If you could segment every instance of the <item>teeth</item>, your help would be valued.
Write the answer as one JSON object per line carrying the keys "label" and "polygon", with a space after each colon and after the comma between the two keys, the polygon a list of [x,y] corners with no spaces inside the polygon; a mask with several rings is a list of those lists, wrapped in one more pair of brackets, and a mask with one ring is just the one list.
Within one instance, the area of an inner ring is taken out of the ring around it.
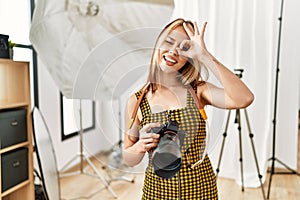
{"label": "teeth", "polygon": [[176,63],[176,61],[170,58],[165,56],[165,59],[170,62],[175,63]]}

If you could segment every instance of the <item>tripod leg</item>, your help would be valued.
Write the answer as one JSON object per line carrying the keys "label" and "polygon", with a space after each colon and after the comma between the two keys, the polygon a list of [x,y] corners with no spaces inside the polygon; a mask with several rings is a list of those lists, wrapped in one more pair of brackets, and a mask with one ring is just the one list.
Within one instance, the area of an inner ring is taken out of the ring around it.
{"label": "tripod leg", "polygon": [[113,190],[109,185],[107,181],[102,177],[98,170],[94,165],[89,158],[89,157],[84,154],[84,156],[89,165],[93,170],[96,173],[97,177],[97,179],[98,177],[109,191],[110,191],[114,198],[117,198],[117,196]]}
{"label": "tripod leg", "polygon": [[225,144],[225,140],[227,136],[227,133],[229,121],[231,112],[231,110],[229,110],[228,113],[227,119],[224,132],[223,135],[223,139],[221,148],[219,157],[218,164],[216,171],[216,178],[217,180],[218,176],[220,169],[219,171],[220,166],[223,153],[224,146]]}
{"label": "tripod leg", "polygon": [[242,141],[241,126],[240,115],[240,111],[238,108],[236,111],[236,119],[235,121],[238,125],[239,141],[240,159],[239,157],[240,164],[241,174],[242,190],[243,192],[244,190],[244,183],[243,168],[243,164],[242,149]]}
{"label": "tripod leg", "polygon": [[250,139],[254,157],[257,171],[259,180],[260,182],[261,187],[264,200],[266,199],[265,192],[263,186],[262,180],[260,179],[262,179],[262,175],[260,173],[259,164],[258,166],[258,161],[257,157],[254,143],[253,139],[254,135],[251,130],[250,124],[247,111],[248,110],[244,109],[245,117],[246,117],[246,121],[248,129]]}
{"label": "tripod leg", "polygon": [[64,165],[60,171],[60,177],[64,177],[76,175],[81,174],[81,172],[79,171],[75,172],[71,172],[67,173],[64,171],[68,169],[67,168],[71,166],[71,163],[72,165],[74,161],[79,158],[80,154],[80,153],[76,155],[74,156],[76,157],[74,157]]}
{"label": "tripod leg", "polygon": [[280,159],[275,158],[275,162],[276,161],[280,164],[284,166],[286,169],[290,171],[291,172],[276,172],[276,174],[294,174],[298,176],[300,176],[300,174],[295,170],[294,170],[288,166],[288,165],[279,160]]}
{"label": "tripod leg", "polygon": [[[296,171],[292,169],[284,163],[283,162],[279,160],[274,157],[271,157],[273,158],[268,159],[272,161],[271,170],[269,171],[270,173],[269,183],[268,186],[267,199],[269,199],[271,187],[272,179],[273,175],[278,174],[297,174],[295,175],[300,176],[300,174]],[[276,174],[275,169],[275,161],[276,161],[282,165],[290,171],[291,172],[280,172],[282,173],[278,172]]]}
{"label": "tripod leg", "polygon": [[271,186],[272,180],[273,174],[274,176],[275,166],[275,158],[272,158],[272,163],[270,175],[268,187],[267,199],[269,199]]}

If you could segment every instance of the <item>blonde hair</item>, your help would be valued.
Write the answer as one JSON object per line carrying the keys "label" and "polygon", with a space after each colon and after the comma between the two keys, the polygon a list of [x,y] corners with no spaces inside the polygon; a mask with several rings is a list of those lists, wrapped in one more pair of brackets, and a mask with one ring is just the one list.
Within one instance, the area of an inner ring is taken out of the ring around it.
{"label": "blonde hair", "polygon": [[[184,20],[184,19],[179,18],[166,25],[165,27],[161,32],[158,37],[156,41],[152,55],[148,77],[148,82],[150,82],[150,90],[151,92],[155,92],[158,88],[159,87],[158,83],[160,83],[160,74],[163,73],[159,66],[158,61],[159,48],[166,38],[171,31],[180,26],[184,26],[183,25],[184,22],[190,30],[194,31],[194,26],[192,22]],[[188,59],[188,60],[182,68],[178,71],[178,75],[177,77],[181,80],[184,85],[189,85],[193,86],[197,85],[201,82],[206,81],[208,77],[208,71],[206,67],[204,65],[195,67],[192,63],[190,59]],[[205,80],[203,78],[201,75],[202,71],[203,68],[205,75]]]}

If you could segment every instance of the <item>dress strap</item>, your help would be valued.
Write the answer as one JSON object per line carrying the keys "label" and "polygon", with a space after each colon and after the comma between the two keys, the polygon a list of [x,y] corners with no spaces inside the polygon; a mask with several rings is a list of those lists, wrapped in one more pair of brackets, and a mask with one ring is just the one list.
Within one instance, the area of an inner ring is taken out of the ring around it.
{"label": "dress strap", "polygon": [[203,119],[206,120],[207,118],[206,111],[205,113],[204,107],[200,102],[200,101],[197,96],[196,93],[197,90],[197,86],[193,86],[196,87],[196,88],[189,87],[187,88],[192,96],[193,99],[196,104],[199,111]]}

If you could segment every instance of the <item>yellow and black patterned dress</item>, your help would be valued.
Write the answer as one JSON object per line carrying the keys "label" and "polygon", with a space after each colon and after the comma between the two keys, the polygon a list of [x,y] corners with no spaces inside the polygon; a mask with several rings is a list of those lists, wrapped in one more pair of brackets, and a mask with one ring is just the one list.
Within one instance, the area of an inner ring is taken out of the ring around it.
{"label": "yellow and black patterned dress", "polygon": [[[183,131],[187,133],[181,150],[182,152],[182,166],[179,172],[173,177],[169,179],[165,179],[160,177],[155,174],[151,161],[152,157],[152,152],[149,152],[149,163],[145,173],[145,178],[144,182],[142,199],[145,200],[214,200],[218,199],[218,193],[215,175],[208,156],[206,156],[201,164],[192,169],[189,165],[199,161],[199,153],[201,149],[206,135],[205,121],[201,116],[190,92],[187,89],[187,98],[186,107],[178,109],[164,111],[157,113],[152,113],[147,99],[143,96],[140,106],[143,118],[140,124],[140,128],[149,123],[154,122],[166,123],[168,120],[168,114],[170,114],[171,120],[176,120],[179,124],[179,130]],[[141,95],[141,90],[135,94],[138,99]]]}

